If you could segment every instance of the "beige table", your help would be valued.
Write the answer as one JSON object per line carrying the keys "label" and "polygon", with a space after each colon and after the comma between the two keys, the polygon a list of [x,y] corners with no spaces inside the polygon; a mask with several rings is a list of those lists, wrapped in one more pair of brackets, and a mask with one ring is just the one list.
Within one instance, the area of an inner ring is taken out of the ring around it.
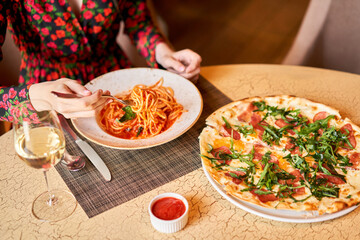
{"label": "beige table", "polygon": [[[54,223],[39,222],[31,214],[31,203],[37,195],[44,191],[45,187],[43,176],[40,172],[28,167],[20,161],[14,153],[12,131],[0,137],[0,239],[360,239],[360,208],[341,218],[319,223],[298,224],[279,222],[262,218],[246,212],[228,202],[210,185],[201,168],[197,170],[128,202],[103,213],[89,220],[79,205],[74,214],[66,220]],[[202,67],[202,75],[233,100],[256,95],[290,94],[315,100],[332,106],[339,109],[343,115],[350,117],[355,123],[360,124],[360,76],[333,71],[310,68],[270,65],[228,65],[224,66]],[[181,231],[174,234],[162,234],[152,228],[147,211],[149,201],[157,194],[170,191],[179,193],[187,198],[191,206],[189,221],[188,225]],[[49,175],[50,183],[53,187],[68,188],[55,170],[51,170]]]}

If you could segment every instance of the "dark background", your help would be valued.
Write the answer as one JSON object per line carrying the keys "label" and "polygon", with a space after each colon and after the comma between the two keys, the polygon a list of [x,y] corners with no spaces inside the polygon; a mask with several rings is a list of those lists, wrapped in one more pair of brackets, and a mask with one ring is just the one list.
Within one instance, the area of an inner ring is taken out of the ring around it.
{"label": "dark background", "polygon": [[252,63],[280,63],[285,56],[293,41],[299,28],[309,2],[309,0],[298,0],[294,1],[288,0],[152,0],[154,8],[167,25],[169,38],[174,47],[178,50],[185,48],[189,48],[199,53],[203,59],[202,66],[221,64]]}

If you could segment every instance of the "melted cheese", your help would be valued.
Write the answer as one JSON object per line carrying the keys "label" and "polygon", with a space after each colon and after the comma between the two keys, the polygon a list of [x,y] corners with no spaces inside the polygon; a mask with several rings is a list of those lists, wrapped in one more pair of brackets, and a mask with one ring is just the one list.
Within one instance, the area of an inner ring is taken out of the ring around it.
{"label": "melted cheese", "polygon": [[273,153],[274,156],[278,159],[279,163],[279,167],[284,170],[288,172],[291,172],[293,169],[291,165],[289,164],[287,160],[282,157],[282,156],[276,153]]}
{"label": "melted cheese", "polygon": [[218,148],[223,146],[230,147],[230,140],[226,138],[222,138],[218,139],[215,139],[213,146],[214,150],[216,148]]}

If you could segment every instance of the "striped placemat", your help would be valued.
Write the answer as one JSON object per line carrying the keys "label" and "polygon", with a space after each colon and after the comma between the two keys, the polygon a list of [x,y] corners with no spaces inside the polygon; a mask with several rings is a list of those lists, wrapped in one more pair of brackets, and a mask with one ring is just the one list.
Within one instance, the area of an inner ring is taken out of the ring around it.
{"label": "striped placemat", "polygon": [[[104,147],[88,141],[89,143],[104,161],[110,170],[113,178],[110,182],[106,182],[92,164],[87,159],[85,168],[78,172],[70,172],[59,164],[55,167],[89,218],[121,204],[149,191],[197,169],[201,167],[201,161],[199,155],[199,148],[198,137],[204,126],[206,117],[220,107],[230,102],[230,99],[223,94],[205,79],[201,77],[196,85],[201,93],[203,98],[204,106],[202,114],[196,124],[188,131],[180,137],[165,144],[148,149],[136,150],[121,150]],[[84,156],[81,151],[69,136],[66,134],[67,150],[72,154]]]}

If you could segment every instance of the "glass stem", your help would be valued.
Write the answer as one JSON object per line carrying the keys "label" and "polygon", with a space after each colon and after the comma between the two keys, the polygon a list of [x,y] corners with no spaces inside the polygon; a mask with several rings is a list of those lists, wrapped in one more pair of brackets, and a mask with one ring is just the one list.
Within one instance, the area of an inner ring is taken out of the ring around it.
{"label": "glass stem", "polygon": [[53,205],[53,196],[51,194],[48,181],[47,174],[47,170],[46,170],[44,171],[43,171],[46,183],[47,189],[49,196],[49,200],[47,202],[48,205],[51,206]]}

